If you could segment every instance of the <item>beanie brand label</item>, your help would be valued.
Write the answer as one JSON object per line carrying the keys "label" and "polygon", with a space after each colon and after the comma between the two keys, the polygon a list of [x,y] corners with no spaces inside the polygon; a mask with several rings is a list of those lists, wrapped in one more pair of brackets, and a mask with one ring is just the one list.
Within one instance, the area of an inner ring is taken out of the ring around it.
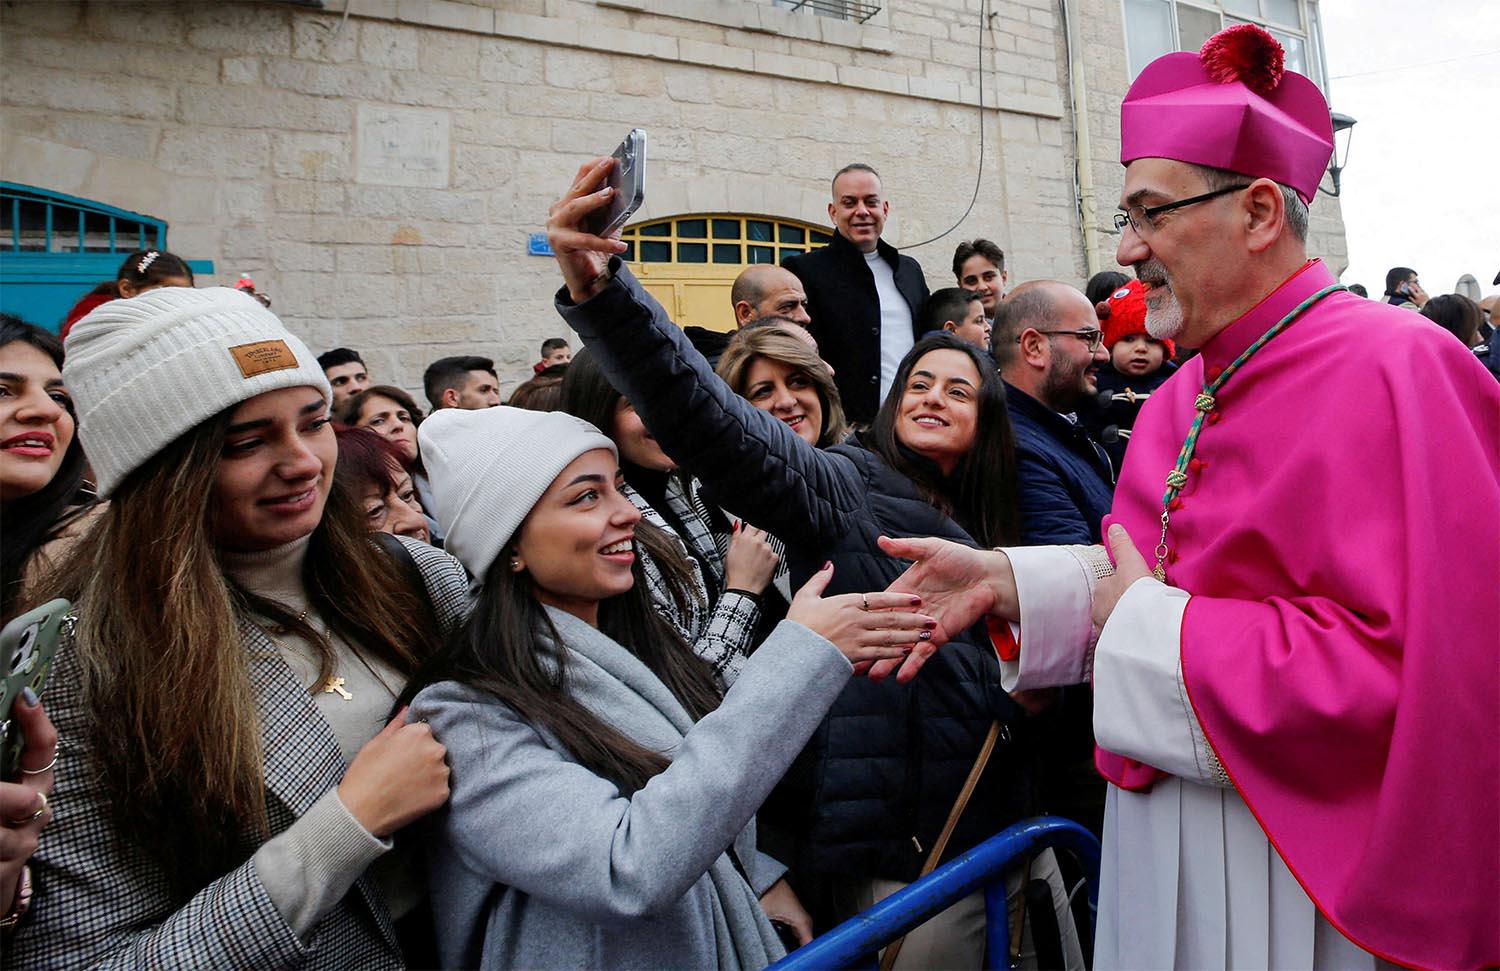
{"label": "beanie brand label", "polygon": [[298,368],[298,362],[294,353],[284,340],[276,339],[240,345],[229,348],[243,376],[247,379],[268,372]]}

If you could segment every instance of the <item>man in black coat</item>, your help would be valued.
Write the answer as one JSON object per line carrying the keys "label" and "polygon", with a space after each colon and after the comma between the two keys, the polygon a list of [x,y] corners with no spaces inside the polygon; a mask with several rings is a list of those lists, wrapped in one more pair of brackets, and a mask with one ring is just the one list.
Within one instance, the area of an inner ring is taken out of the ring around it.
{"label": "man in black coat", "polygon": [[831,243],[823,249],[788,257],[782,264],[801,280],[807,295],[811,333],[816,337],[822,357],[833,369],[845,413],[852,423],[870,424],[893,380],[898,363],[914,344],[929,292],[920,265],[880,239],[889,209],[878,174],[868,165],[856,162],[841,169],[833,179],[829,216],[837,228]]}

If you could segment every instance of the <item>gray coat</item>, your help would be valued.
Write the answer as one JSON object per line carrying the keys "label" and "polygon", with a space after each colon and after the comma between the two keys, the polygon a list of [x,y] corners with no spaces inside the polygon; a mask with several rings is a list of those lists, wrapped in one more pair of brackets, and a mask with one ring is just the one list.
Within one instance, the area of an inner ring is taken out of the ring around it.
{"label": "gray coat", "polygon": [[637,741],[670,754],[673,764],[631,797],[578,763],[567,749],[485,692],[447,681],[427,688],[413,700],[412,716],[426,719],[447,747],[452,769],[450,806],[432,821],[428,876],[444,967],[523,968],[758,968],[779,958],[783,950],[756,899],[785,869],[755,849],[754,814],[851,676],[851,666],[829,642],[793,621],[783,622],[749,661],[718,709],[694,724],[662,683],[631,653],[576,617],[546,608],[569,653],[569,690],[591,710]]}

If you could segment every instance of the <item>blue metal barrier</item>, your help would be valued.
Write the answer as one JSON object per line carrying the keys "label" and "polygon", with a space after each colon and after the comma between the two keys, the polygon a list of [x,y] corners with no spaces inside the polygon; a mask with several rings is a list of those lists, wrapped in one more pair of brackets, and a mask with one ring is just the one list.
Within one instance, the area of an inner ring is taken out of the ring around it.
{"label": "blue metal barrier", "polygon": [[[1004,881],[1006,872],[1043,848],[1069,850],[1079,862],[1087,878],[1090,914],[1096,913],[1101,850],[1097,838],[1076,823],[1056,817],[1041,817],[1015,824],[948,862],[927,876],[884,899],[771,966],[772,971],[820,971],[873,965],[873,955],[882,947],[973,892],[985,888],[989,968],[1009,967],[1009,940]],[[1079,934],[1092,934],[1092,928],[1079,927]]]}

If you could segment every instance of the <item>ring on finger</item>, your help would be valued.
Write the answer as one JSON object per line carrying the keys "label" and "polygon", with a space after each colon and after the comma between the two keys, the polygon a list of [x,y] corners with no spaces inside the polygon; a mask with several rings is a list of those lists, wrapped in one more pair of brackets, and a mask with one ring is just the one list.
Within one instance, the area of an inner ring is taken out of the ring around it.
{"label": "ring on finger", "polygon": [[57,749],[54,747],[54,754],[50,762],[41,768],[35,769],[28,769],[21,767],[19,771],[22,775],[29,776],[40,775],[52,770],[56,764],[57,758]]}
{"label": "ring on finger", "polygon": [[920,641],[929,641],[932,636],[932,631],[928,630],[924,630],[918,633],[917,638]]}
{"label": "ring on finger", "polygon": [[867,594],[863,593],[861,594],[862,600],[861,610],[868,612],[870,609]]}
{"label": "ring on finger", "polygon": [[21,818],[6,817],[6,822],[13,827],[17,827],[26,825],[41,817],[48,810],[48,801],[45,793],[38,792],[40,803],[39,807],[34,813],[29,816]]}

